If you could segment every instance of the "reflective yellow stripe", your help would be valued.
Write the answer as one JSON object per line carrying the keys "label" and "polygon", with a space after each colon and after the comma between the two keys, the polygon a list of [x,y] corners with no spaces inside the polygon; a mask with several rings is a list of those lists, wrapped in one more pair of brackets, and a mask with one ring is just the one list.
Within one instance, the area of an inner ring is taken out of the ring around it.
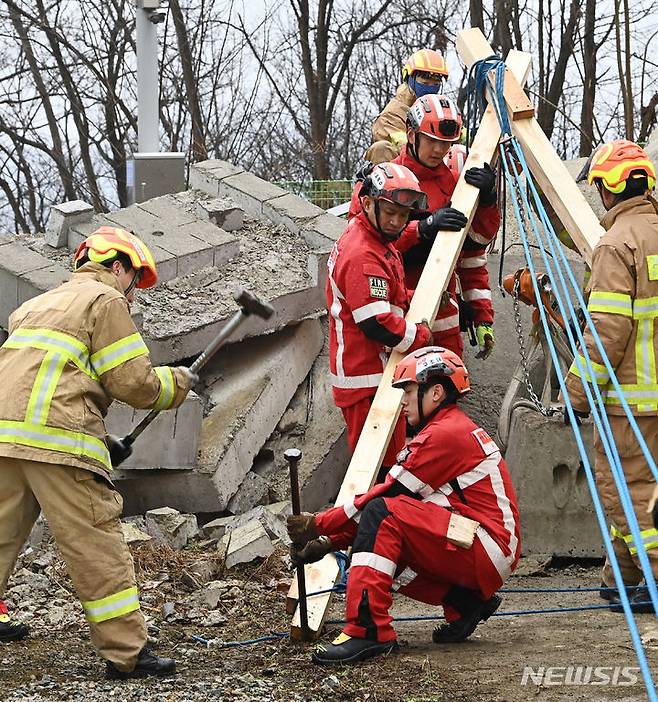
{"label": "reflective yellow stripe", "polygon": [[139,333],[136,333],[119,340],[99,350],[91,356],[91,363],[94,369],[99,376],[115,368],[132,359],[149,353],[148,349]]}
{"label": "reflective yellow stripe", "polygon": [[[637,378],[638,384],[649,387],[654,387],[658,386],[656,375],[656,366],[654,344],[654,319],[642,318],[638,322],[635,350]],[[644,405],[639,405],[639,411],[650,411],[655,407],[651,402]]]}
{"label": "reflective yellow stripe", "polygon": [[82,604],[87,620],[94,623],[98,623],[122,616],[130,612],[140,609],[139,596],[137,587],[131,587],[115,594],[93,601],[83,601]]}
{"label": "reflective yellow stripe", "polygon": [[398,132],[394,132],[389,135],[389,139],[394,145],[399,146],[407,142],[407,135],[405,131],[400,131]]}
{"label": "reflective yellow stripe", "polygon": [[[658,547],[658,530],[651,528],[640,532],[640,535],[646,551]],[[611,525],[611,532],[612,536],[623,540],[629,548],[629,553],[633,555],[637,554],[638,549],[637,548],[632,534],[628,534],[624,535],[620,530],[613,525]]]}
{"label": "reflective yellow stripe", "polygon": [[597,291],[593,291],[590,296],[587,309],[591,312],[598,312],[616,314],[631,317],[633,316],[633,303],[630,295],[620,293]]}
{"label": "reflective yellow stripe", "polygon": [[26,422],[41,425],[46,424],[52,399],[67,360],[66,355],[49,351],[45,356],[39,368],[28,403],[26,415]]}
{"label": "reflective yellow stripe", "polygon": [[64,355],[66,359],[92,378],[98,379],[91,366],[88,348],[81,342],[73,336],[60,332],[44,328],[19,328],[12,333],[3,346],[12,349],[32,348]]}
{"label": "reflective yellow stripe", "polygon": [[105,442],[95,437],[78,432],[25,422],[6,420],[0,420],[0,443],[14,443],[27,446],[62,452],[67,454],[91,458],[103,464],[107,470],[112,470],[109,454]]}
{"label": "reflective yellow stripe", "polygon": [[175,396],[175,380],[171,368],[165,366],[163,367],[155,367],[154,369],[160,381],[161,386],[158,397],[152,409],[161,410],[168,409],[173,403]]}
{"label": "reflective yellow stripe", "polygon": [[[598,385],[604,385],[608,383],[609,375],[607,370],[604,365],[591,361],[590,362],[595,375],[595,380]],[[585,380],[589,382],[593,382],[587,369],[587,365],[584,357],[580,353],[578,357],[583,367],[585,375]],[[569,369],[569,372],[578,377],[582,377],[575,361],[574,361]]]}
{"label": "reflective yellow stripe", "polygon": [[624,535],[614,524],[610,524],[610,532],[613,537],[617,538],[624,539]]}
{"label": "reflective yellow stripe", "polygon": [[633,317],[636,319],[652,319],[658,316],[658,297],[652,297],[650,298],[638,298],[634,301],[633,308]]}

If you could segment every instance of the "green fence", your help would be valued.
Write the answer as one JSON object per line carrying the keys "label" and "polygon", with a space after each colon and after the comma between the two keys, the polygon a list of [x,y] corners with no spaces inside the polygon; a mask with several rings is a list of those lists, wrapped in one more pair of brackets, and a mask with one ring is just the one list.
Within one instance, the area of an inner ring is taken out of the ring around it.
{"label": "green fence", "polygon": [[328,209],[335,206],[350,200],[354,185],[352,180],[345,179],[343,180],[322,180],[300,181],[277,181],[275,184],[296,194],[324,209]]}

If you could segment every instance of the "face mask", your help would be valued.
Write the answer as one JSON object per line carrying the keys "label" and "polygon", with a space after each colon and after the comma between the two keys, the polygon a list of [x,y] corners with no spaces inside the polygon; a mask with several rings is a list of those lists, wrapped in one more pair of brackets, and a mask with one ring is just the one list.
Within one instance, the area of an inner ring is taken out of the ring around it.
{"label": "face mask", "polygon": [[427,95],[432,94],[438,94],[440,90],[441,86],[439,85],[429,85],[418,82],[414,76],[411,76],[408,81],[409,86],[415,94],[417,98]]}

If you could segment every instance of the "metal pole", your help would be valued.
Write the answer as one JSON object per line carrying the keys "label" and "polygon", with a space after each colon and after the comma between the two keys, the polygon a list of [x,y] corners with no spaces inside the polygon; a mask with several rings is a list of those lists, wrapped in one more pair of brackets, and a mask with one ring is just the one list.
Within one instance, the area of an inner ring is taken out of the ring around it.
{"label": "metal pole", "polygon": [[149,20],[150,12],[142,7],[136,6],[136,15],[137,71],[138,103],[138,152],[159,152],[159,87],[157,24]]}

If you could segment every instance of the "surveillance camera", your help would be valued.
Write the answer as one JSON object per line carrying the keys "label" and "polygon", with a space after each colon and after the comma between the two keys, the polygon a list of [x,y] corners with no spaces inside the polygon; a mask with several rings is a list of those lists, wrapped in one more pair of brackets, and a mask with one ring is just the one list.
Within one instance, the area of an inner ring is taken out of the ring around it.
{"label": "surveillance camera", "polygon": [[162,23],[165,19],[167,13],[165,9],[157,9],[148,12],[148,18],[151,23],[156,24]]}

